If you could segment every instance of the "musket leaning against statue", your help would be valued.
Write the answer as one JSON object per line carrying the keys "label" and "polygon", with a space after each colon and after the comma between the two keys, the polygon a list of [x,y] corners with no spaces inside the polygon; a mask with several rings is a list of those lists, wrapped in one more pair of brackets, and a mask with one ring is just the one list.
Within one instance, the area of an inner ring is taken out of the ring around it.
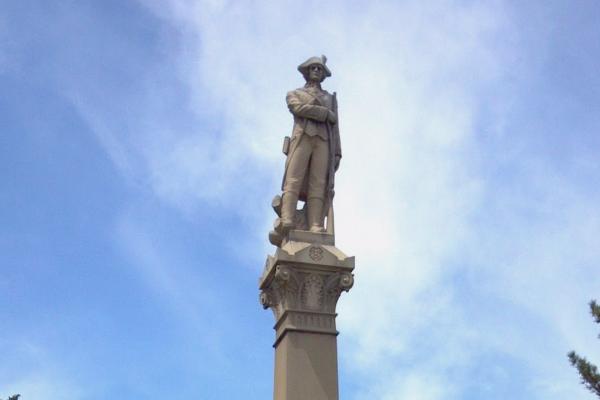
{"label": "musket leaning against statue", "polygon": [[[304,87],[288,92],[286,98],[287,104],[294,121],[292,135],[284,140],[283,152],[287,157],[282,185],[282,195],[275,196],[272,205],[279,217],[274,224],[274,230],[269,233],[269,242],[280,247],[291,230],[300,230],[334,235],[333,214],[334,180],[341,158],[341,151],[338,120],[336,92],[332,95],[321,88],[321,82],[327,77],[331,76],[331,72],[326,65],[326,56],[312,57],[297,67],[306,81]],[[305,202],[302,210],[297,210],[298,200]],[[327,230],[323,225],[327,215]]]}

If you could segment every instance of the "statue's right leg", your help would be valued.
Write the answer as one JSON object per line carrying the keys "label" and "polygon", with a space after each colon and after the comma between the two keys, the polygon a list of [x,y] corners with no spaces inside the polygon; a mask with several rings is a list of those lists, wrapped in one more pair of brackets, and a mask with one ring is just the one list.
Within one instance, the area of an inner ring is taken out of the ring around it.
{"label": "statue's right leg", "polygon": [[307,202],[309,231],[313,232],[324,232],[323,224],[324,220],[323,211],[329,164],[329,143],[319,137],[313,137],[313,144],[314,146],[312,155],[309,179],[308,188],[308,197]]}
{"label": "statue's right leg", "polygon": [[304,134],[299,138],[299,142],[291,156],[288,164],[284,183],[283,187],[284,191],[282,199],[281,217],[283,229],[287,231],[294,228],[294,222],[299,194],[306,172],[311,155],[312,150],[309,139]]}
{"label": "statue's right leg", "polygon": [[292,192],[283,192],[282,202],[281,215],[282,227],[285,233],[295,227],[295,221],[294,221],[298,199],[298,195]]}

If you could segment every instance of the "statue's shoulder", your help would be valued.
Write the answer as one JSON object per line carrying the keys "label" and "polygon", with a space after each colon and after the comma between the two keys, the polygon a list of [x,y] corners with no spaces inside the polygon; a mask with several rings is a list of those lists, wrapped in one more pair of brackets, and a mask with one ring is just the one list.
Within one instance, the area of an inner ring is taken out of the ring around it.
{"label": "statue's shoulder", "polygon": [[292,90],[288,91],[286,95],[286,99],[289,101],[293,99],[303,101],[309,101],[315,96],[313,96],[304,88],[299,88]]}
{"label": "statue's shoulder", "polygon": [[323,90],[324,93],[326,98],[327,98],[329,102],[332,102],[333,101],[333,97],[335,97],[331,93],[325,90]]}
{"label": "statue's shoulder", "polygon": [[[301,87],[294,90],[295,91],[300,91],[307,94],[311,94],[311,91],[305,87]],[[332,95],[326,90],[321,88],[320,91],[321,94]],[[315,92],[318,93],[320,92]]]}
{"label": "statue's shoulder", "polygon": [[332,94],[325,90],[321,89],[320,92],[312,92],[308,89],[304,87],[303,87],[295,89],[287,93],[290,94],[300,96],[305,96],[311,98],[323,96],[330,97],[332,96]]}
{"label": "statue's shoulder", "polygon": [[288,94],[297,95],[309,95],[308,91],[303,87],[299,87],[301,88],[294,89],[289,91]]}
{"label": "statue's shoulder", "polygon": [[303,87],[288,91],[286,98],[288,102],[312,102],[316,101],[317,104],[322,103],[325,98],[327,101],[331,101],[332,95],[328,92],[324,90],[317,92],[313,92],[308,89]]}

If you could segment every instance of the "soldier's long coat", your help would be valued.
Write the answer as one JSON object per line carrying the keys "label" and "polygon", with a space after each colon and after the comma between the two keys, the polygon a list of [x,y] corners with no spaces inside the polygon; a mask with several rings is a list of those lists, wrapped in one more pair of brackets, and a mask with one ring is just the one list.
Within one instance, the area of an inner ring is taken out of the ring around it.
{"label": "soldier's long coat", "polygon": [[[287,93],[286,100],[289,110],[293,114],[294,122],[289,151],[288,152],[282,184],[282,191],[285,184],[285,180],[289,163],[292,156],[302,135],[306,134],[310,136],[318,135],[324,139],[329,141],[329,170],[326,196],[329,197],[333,195],[334,178],[334,162],[335,156],[342,157],[339,130],[339,119],[335,125],[327,122],[328,111],[330,110],[337,114],[337,106],[335,97],[326,91],[322,90],[317,96],[305,88],[300,88]],[[308,183],[308,177],[306,172],[300,194],[300,200],[306,200]],[[310,169],[310,163],[307,171]],[[328,200],[325,204],[329,204]]]}

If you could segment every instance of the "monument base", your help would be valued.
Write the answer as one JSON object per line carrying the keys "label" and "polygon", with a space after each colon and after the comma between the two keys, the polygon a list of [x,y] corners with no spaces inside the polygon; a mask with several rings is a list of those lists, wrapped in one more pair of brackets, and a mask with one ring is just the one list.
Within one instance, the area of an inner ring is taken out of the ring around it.
{"label": "monument base", "polygon": [[337,345],[336,315],[335,308],[341,292],[349,290],[353,284],[354,257],[348,257],[335,247],[332,235],[302,231],[291,231],[281,247],[277,249],[274,256],[268,256],[264,272],[259,283],[261,291],[261,302],[264,308],[271,308],[275,317],[275,373],[274,400],[338,400]]}
{"label": "monument base", "polygon": [[295,331],[287,333],[275,346],[275,375],[274,400],[339,400],[338,389],[337,351],[336,335]]}

